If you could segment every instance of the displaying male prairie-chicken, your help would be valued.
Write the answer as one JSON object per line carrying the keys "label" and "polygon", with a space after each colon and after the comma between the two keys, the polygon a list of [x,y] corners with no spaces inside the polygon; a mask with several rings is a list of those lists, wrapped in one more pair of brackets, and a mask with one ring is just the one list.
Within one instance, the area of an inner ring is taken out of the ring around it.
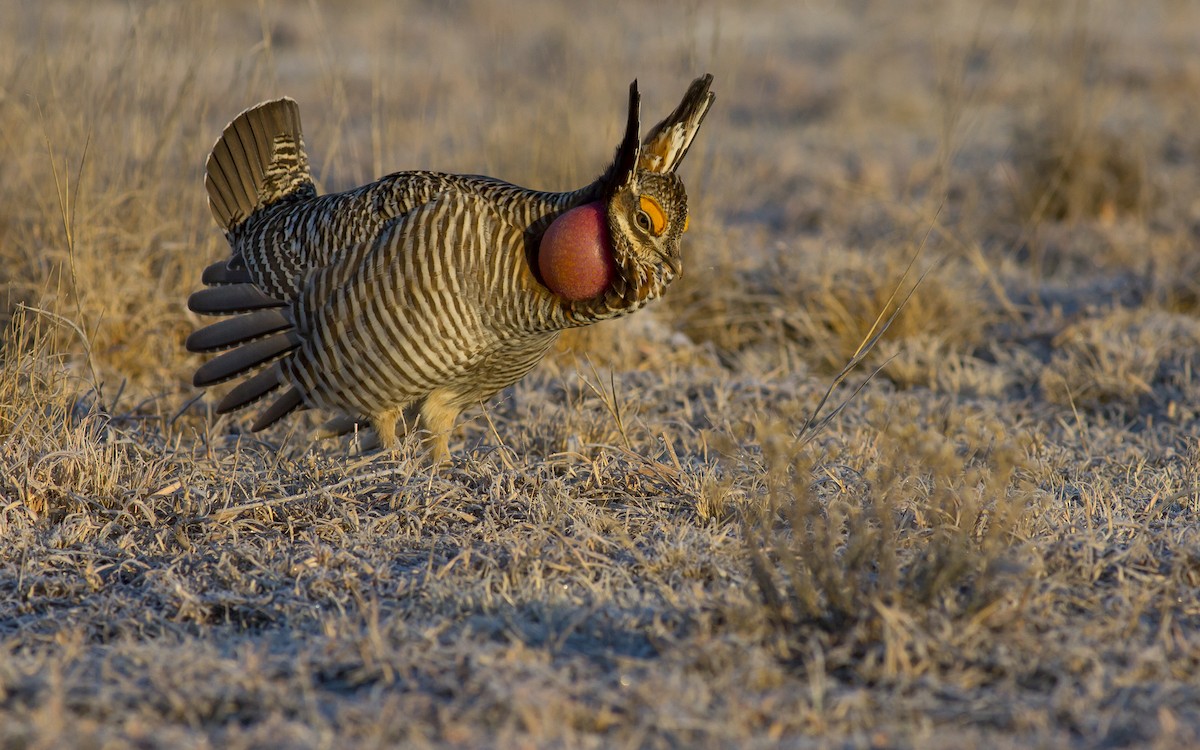
{"label": "displaying male prairie-chicken", "polygon": [[195,331],[185,343],[191,352],[226,351],[198,367],[193,383],[204,387],[246,376],[217,405],[221,414],[272,398],[251,428],[259,431],[297,409],[320,408],[335,414],[327,429],[337,433],[370,426],[383,446],[395,445],[397,421],[407,414],[426,430],[435,462],[447,457],[448,435],[459,413],[520,379],[540,361],[561,330],[627,314],[658,297],[681,270],[680,243],[688,218],[686,190],[676,173],[713,101],[708,74],[692,83],[679,106],[640,141],[638,82],[631,83],[626,131],[612,163],[595,182],[572,192],[539,192],[488,177],[427,172],[399,172],[347,192],[318,196],[309,172],[296,102],[285,98],[258,104],[227,125],[207,161],[206,185],[211,209],[232,247],[232,257],[205,268],[202,289],[189,298],[189,308],[199,314],[236,316]]}

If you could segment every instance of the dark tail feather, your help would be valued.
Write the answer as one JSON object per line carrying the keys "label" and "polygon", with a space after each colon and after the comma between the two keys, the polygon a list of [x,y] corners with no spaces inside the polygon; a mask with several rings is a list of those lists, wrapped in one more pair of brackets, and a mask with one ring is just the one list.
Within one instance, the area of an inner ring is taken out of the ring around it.
{"label": "dark tail feather", "polygon": [[185,345],[189,352],[210,352],[219,351],[243,344],[292,327],[291,321],[278,308],[271,308],[250,313],[215,323],[195,331],[187,339]]}
{"label": "dark tail feather", "polygon": [[[300,346],[302,339],[286,318],[278,310],[265,310],[218,323],[196,332],[188,339],[189,349],[198,350],[197,344],[218,347],[241,336],[250,336],[251,340],[204,363],[195,373],[193,381],[197,387],[206,387],[245,375],[255,369],[267,365],[265,369],[239,383],[222,398],[216,408],[218,414],[233,412],[252,405],[268,397],[287,384],[279,359]],[[262,430],[304,405],[299,391],[293,387],[284,392],[252,424],[252,431]]]}
{"label": "dark tail feather", "polygon": [[253,283],[253,280],[248,271],[244,266],[231,267],[229,260],[223,260],[212,264],[205,268],[202,275],[202,283],[208,286],[213,286],[234,284]]}
{"label": "dark tail feather", "polygon": [[303,400],[298,390],[294,386],[280,396],[263,412],[259,416],[251,427],[251,431],[260,431],[268,427],[294,411],[303,407]]}
{"label": "dark tail feather", "polygon": [[280,365],[277,363],[239,384],[224,396],[216,408],[217,414],[225,414],[248,406],[262,399],[278,388],[283,385]]}
{"label": "dark tail feather", "polygon": [[194,374],[193,383],[198,387],[206,387],[232,379],[270,362],[298,347],[302,341],[295,329],[293,329],[248,343],[218,356],[200,366]]}
{"label": "dark tail feather", "polygon": [[643,140],[637,165],[639,169],[663,173],[676,171],[686,154],[715,98],[709,89],[713,79],[709,73],[694,81],[675,110],[651,129]]}
{"label": "dark tail feather", "polygon": [[189,297],[188,307],[191,311],[205,315],[226,315],[249,312],[261,309],[283,307],[286,303],[266,294],[252,284],[238,283],[226,286],[214,286],[197,291]]}
{"label": "dark tail feather", "polygon": [[639,162],[640,95],[636,78],[630,85],[628,111],[625,132],[616,152],[612,163],[600,179],[605,188],[606,193],[610,195],[630,180]]}

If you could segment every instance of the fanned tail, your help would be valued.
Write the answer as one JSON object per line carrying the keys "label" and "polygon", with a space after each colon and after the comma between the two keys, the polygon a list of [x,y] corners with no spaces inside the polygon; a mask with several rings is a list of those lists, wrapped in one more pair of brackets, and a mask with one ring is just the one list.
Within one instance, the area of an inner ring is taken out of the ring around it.
{"label": "fanned tail", "polygon": [[194,331],[186,340],[186,348],[193,352],[223,352],[198,367],[192,382],[199,387],[206,387],[239,378],[245,378],[224,396],[215,409],[222,414],[248,407],[274,395],[275,399],[250,428],[255,431],[263,429],[304,405],[301,395],[293,386],[276,395],[287,384],[279,360],[288,356],[301,345],[302,339],[284,303],[265,294],[251,283],[245,269],[228,267],[225,261],[211,265],[205,270],[203,280],[210,286],[193,294],[189,299],[189,309],[202,314],[234,316]]}
{"label": "fanned tail", "polygon": [[226,231],[231,230],[256,211],[287,198],[316,196],[303,144],[298,105],[291,98],[282,98],[259,104],[239,114],[225,129],[213,148],[207,161],[205,182],[211,210],[217,223]]}
{"label": "fanned tail", "polygon": [[[305,405],[299,391],[287,383],[279,360],[290,355],[303,343],[286,302],[263,291],[235,253],[234,259],[213,264],[205,269],[202,280],[206,287],[189,297],[188,308],[202,315],[236,316],[194,331],[185,342],[189,352],[223,352],[197,368],[193,381],[199,388],[243,378],[217,405],[218,414],[241,409],[273,396],[274,400],[251,426],[259,431]],[[238,115],[224,130],[207,159],[205,183],[213,216],[222,229],[229,233],[256,212],[282,201],[310,198],[316,195],[304,149],[298,106],[291,98],[281,98],[256,105]]]}

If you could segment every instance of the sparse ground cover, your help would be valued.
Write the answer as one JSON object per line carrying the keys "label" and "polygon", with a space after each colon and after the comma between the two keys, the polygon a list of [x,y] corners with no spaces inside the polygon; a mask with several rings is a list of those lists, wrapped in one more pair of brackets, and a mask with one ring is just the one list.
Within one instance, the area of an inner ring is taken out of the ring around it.
{"label": "sparse ground cover", "polygon": [[[589,7],[530,0],[518,14],[487,3],[8,2],[0,26],[0,737],[3,747],[380,747],[384,746],[1195,747],[1200,737],[1200,145],[1200,6],[1184,1],[1044,3],[877,2],[607,3]],[[603,166],[616,142],[627,81],[640,78],[647,119],[661,116],[696,74],[713,72],[718,100],[683,171],[693,200],[686,273],[662,302],[630,318],[571,335],[541,369],[468,418],[453,440],[454,466],[431,475],[411,445],[394,454],[353,457],[339,444],[310,442],[302,419],[258,436],[196,399],[182,340],[197,323],[184,307],[204,265],[226,251],[203,202],[202,162],[221,127],[244,106],[284,93],[299,99],[316,174],[332,190],[405,167],[481,172],[552,190],[581,184]],[[847,403],[820,431],[804,426],[875,321],[907,298],[903,312],[821,411]]]}

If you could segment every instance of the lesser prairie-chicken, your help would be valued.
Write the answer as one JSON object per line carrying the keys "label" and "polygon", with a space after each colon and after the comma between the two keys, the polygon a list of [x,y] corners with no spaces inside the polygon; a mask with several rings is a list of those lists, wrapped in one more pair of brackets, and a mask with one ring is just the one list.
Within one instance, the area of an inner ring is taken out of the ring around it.
{"label": "lesser prairie-chicken", "polygon": [[[206,185],[212,213],[229,241],[233,255],[204,269],[204,288],[190,296],[189,309],[204,315],[235,316],[194,331],[185,344],[193,352],[223,352],[197,368],[193,383],[205,387],[245,376],[216,406],[221,414],[272,398],[251,428],[259,431],[297,409],[316,408],[333,412],[332,431],[372,426],[381,445],[395,445],[397,419],[410,413],[427,433],[435,462],[447,457],[448,434],[460,412],[519,380],[541,360],[560,331],[627,314],[660,296],[681,269],[680,244],[688,216],[685,188],[676,173],[714,99],[707,74],[692,83],[679,106],[640,141],[638,82],[631,83],[626,130],[612,163],[595,182],[571,192],[536,192],[490,177],[418,171],[396,173],[347,192],[318,196],[308,168],[296,102],[286,98],[260,104],[244,112],[225,128],[207,161]],[[602,219],[593,240],[609,263],[602,288],[585,299],[548,283],[538,261],[544,233],[558,217],[590,207]]]}

